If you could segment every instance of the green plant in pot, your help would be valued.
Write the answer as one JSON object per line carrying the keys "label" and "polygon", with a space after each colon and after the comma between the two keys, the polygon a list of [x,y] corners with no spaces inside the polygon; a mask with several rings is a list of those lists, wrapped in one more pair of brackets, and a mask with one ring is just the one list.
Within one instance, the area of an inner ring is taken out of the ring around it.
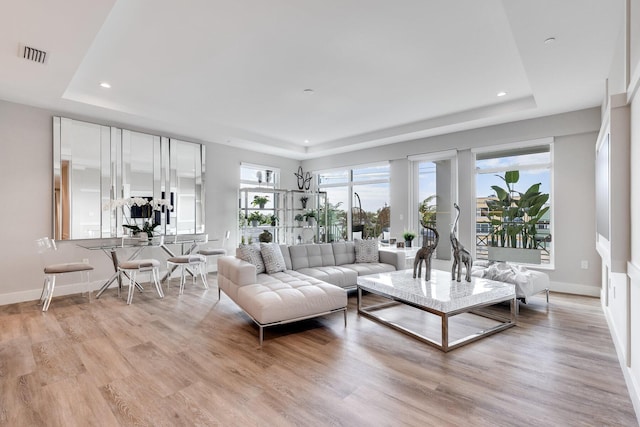
{"label": "green plant in pot", "polygon": [[267,215],[266,218],[267,222],[272,226],[276,226],[279,219],[276,214],[270,214],[272,215]]}
{"label": "green plant in pot", "polygon": [[[546,205],[549,199],[549,194],[539,192],[541,183],[532,184],[525,192],[520,192],[515,189],[515,185],[519,182],[520,176],[519,171],[506,171],[504,176],[496,175],[505,182],[506,189],[496,185],[491,186],[496,195],[496,200],[486,200],[490,222],[490,232],[488,236],[488,244],[489,248],[493,247],[519,249],[537,250],[537,242],[536,237],[538,224],[550,208]],[[525,262],[540,263],[538,250],[538,260],[521,261]]]}
{"label": "green plant in pot", "polygon": [[263,195],[255,195],[253,201],[251,202],[252,206],[261,208],[262,210],[269,201],[269,197],[267,195],[261,196]]}
{"label": "green plant in pot", "polygon": [[302,224],[301,223],[305,221],[304,215],[299,213],[295,215],[294,220],[298,222],[298,226]]}
{"label": "green plant in pot", "polygon": [[253,211],[247,218],[247,219],[251,224],[254,227],[258,226],[259,224],[263,223],[264,217],[260,212]]}
{"label": "green plant in pot", "polygon": [[416,233],[413,231],[409,230],[405,230],[403,233],[403,237],[405,242],[405,247],[411,247],[412,245],[412,240],[416,237]]}
{"label": "green plant in pot", "polygon": [[317,216],[315,211],[311,210],[307,211],[306,211],[303,216],[305,221],[307,221],[310,226],[314,225],[314,221],[315,221]]}

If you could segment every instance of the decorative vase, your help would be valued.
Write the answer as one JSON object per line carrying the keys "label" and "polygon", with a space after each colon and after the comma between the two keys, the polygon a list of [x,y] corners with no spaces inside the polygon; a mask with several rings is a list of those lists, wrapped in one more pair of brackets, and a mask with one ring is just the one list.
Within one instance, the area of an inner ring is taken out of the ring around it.
{"label": "decorative vase", "polygon": [[406,240],[405,243],[405,247],[408,248],[412,247],[412,240]]}
{"label": "decorative vase", "polygon": [[302,200],[301,198],[301,201],[302,209],[306,209],[307,204],[307,200]]}
{"label": "decorative vase", "polygon": [[272,242],[273,238],[272,234],[267,230],[264,230],[259,236],[259,241],[261,242],[268,243]]}

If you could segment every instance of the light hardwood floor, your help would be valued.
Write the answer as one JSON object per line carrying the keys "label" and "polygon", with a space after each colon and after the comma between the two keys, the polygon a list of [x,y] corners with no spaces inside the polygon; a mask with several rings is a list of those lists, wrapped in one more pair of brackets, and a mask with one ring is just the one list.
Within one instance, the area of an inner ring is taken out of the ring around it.
{"label": "light hardwood floor", "polygon": [[[520,310],[519,325],[446,354],[356,314],[355,295],[351,296],[346,329],[340,314],[266,331],[263,349],[258,347],[257,328],[226,295],[218,302],[215,280],[211,275],[209,292],[188,284],[182,297],[175,282],[161,301],[147,283],[145,293],[136,293],[131,307],[112,290],[90,303],[82,296],[55,297],[48,312],[42,314],[34,301],[0,307],[0,426],[180,426],[319,425],[502,426],[529,425],[552,426],[629,426],[637,423],[599,300],[553,293],[548,307],[541,296]],[[405,321],[430,322],[418,310],[402,313]]]}

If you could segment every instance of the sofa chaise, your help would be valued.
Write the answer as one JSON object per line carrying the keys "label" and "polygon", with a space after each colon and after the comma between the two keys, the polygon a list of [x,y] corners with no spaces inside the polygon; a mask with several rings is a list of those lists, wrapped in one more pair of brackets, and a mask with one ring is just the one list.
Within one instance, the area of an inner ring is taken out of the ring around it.
{"label": "sofa chaise", "polygon": [[218,293],[223,292],[237,304],[259,327],[259,341],[262,346],[265,327],[283,324],[339,312],[343,312],[346,327],[347,290],[356,289],[358,276],[397,270],[405,263],[398,253],[379,250],[375,240],[353,242],[341,242],[322,244],[289,245],[265,244],[240,246],[235,256],[226,256],[218,258]]}

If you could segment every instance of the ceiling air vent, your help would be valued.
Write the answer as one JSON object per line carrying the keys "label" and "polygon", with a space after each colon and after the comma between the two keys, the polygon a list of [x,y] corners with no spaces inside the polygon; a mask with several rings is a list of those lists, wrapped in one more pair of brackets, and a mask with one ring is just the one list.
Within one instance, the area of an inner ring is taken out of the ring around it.
{"label": "ceiling air vent", "polygon": [[47,56],[47,52],[42,50],[27,46],[22,46],[20,55],[25,59],[44,64],[46,60]]}

